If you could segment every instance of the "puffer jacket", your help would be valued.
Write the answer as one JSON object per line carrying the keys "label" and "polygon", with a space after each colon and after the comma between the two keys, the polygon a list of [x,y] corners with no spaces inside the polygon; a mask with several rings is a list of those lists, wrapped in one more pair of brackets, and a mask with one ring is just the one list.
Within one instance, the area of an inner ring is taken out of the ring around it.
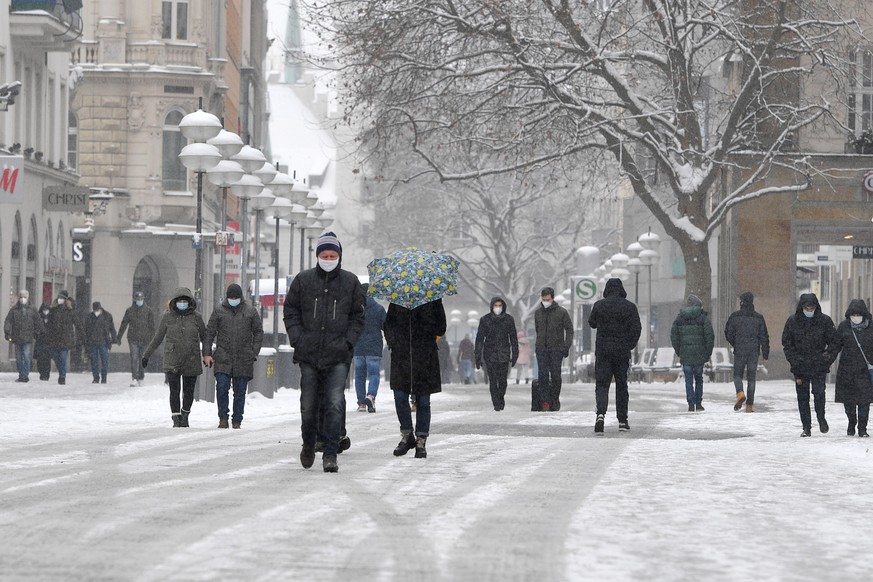
{"label": "puffer jacket", "polygon": [[356,275],[339,267],[330,272],[323,271],[320,266],[316,267],[299,273],[292,281],[285,299],[283,320],[287,331],[289,343],[294,349],[294,362],[307,364],[323,369],[342,363],[350,364],[354,348],[364,327],[366,294]]}
{"label": "puffer jacket", "polygon": [[610,353],[630,353],[638,343],[642,331],[640,319],[636,304],[626,299],[627,294],[620,279],[612,278],[607,281],[603,293],[603,298],[594,303],[589,318],[590,327],[597,330],[596,337],[595,355]]}
{"label": "puffer jacket", "polygon": [[4,328],[5,337],[14,344],[22,344],[34,342],[44,331],[43,321],[38,312],[29,304],[23,305],[19,302],[14,305],[9,311],[5,319]]}
{"label": "puffer jacket", "polygon": [[[190,289],[179,287],[174,293],[168,304],[168,308],[161,318],[157,331],[143,354],[144,358],[148,359],[161,343],[164,342],[163,372],[178,374],[184,376],[194,376],[202,374],[202,355],[206,355],[200,346],[205,346],[207,337],[206,327],[200,315],[196,310],[197,304]],[[189,303],[188,309],[182,312],[176,308],[175,303],[179,298],[186,298]]]}
{"label": "puffer jacket", "polygon": [[[782,338],[783,351],[793,375],[800,378],[807,378],[827,374],[836,356],[834,349],[836,331],[832,319],[822,312],[820,305],[815,294],[810,293],[800,295],[795,314],[788,318],[783,329]],[[816,308],[813,317],[808,318],[804,315],[802,304],[808,301],[815,302]]]}
{"label": "puffer jacket", "polygon": [[118,331],[118,341],[120,342],[129,326],[128,339],[128,343],[132,344],[147,345],[151,340],[154,335],[155,329],[154,315],[151,308],[144,303],[142,307],[136,306],[135,301],[131,306],[126,309]]}
{"label": "puffer jacket", "polygon": [[[873,403],[873,386],[868,369],[868,362],[873,365],[873,317],[863,300],[855,299],[850,302],[845,314],[845,318],[837,327],[833,349],[834,354],[839,353],[839,361],[835,384],[835,402],[853,405],[861,405]],[[852,314],[862,315],[864,319],[860,325],[854,327],[848,317]]]}
{"label": "puffer jacket", "polygon": [[506,306],[505,300],[500,297],[493,297],[490,303],[489,312],[480,318],[475,345],[475,361],[479,367],[484,362],[506,363],[510,362],[513,366],[518,358],[519,351],[517,333],[513,317],[504,310],[500,315],[495,315],[492,311],[496,302],[500,301]]}
{"label": "puffer jacket", "polygon": [[711,321],[701,306],[687,306],[680,309],[679,314],[672,324],[671,333],[671,344],[675,351],[679,355],[680,363],[684,365],[698,365],[706,363],[709,359],[712,353],[714,345],[714,332]]}
{"label": "puffer jacket", "polygon": [[236,377],[244,376],[250,378],[254,378],[254,364],[261,349],[263,338],[263,324],[258,310],[243,300],[237,307],[231,307],[226,299],[212,312],[207,325],[207,336],[203,350],[204,354],[214,357],[214,371]]}

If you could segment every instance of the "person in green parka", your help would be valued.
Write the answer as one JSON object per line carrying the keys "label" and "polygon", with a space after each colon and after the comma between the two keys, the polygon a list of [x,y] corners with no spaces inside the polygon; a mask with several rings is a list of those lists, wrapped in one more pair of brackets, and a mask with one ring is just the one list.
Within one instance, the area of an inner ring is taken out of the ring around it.
{"label": "person in green parka", "polygon": [[[194,393],[197,377],[202,374],[202,359],[206,354],[207,329],[200,314],[196,310],[197,304],[190,290],[186,288],[177,288],[168,304],[168,308],[161,318],[157,331],[143,354],[142,367],[147,369],[149,357],[164,342],[163,363],[163,370],[170,388],[169,400],[174,427],[188,427],[190,413],[194,398]],[[180,390],[183,398],[180,404]]]}
{"label": "person in green parka", "polygon": [[691,293],[687,298],[685,307],[681,308],[679,314],[673,323],[671,331],[671,343],[678,356],[683,369],[686,387],[686,396],[689,412],[703,411],[702,399],[703,395],[703,371],[705,363],[710,359],[714,345],[714,332],[711,321],[707,314],[703,309],[702,300],[697,296]]}

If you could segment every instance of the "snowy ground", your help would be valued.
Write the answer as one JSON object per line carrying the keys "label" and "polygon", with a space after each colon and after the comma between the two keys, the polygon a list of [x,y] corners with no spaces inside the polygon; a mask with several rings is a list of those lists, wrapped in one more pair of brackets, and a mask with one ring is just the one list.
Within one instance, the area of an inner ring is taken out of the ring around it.
{"label": "snowy ground", "polygon": [[706,384],[706,413],[687,414],[681,384],[633,384],[631,390],[631,432],[619,434],[611,411],[605,437],[593,436],[593,387],[588,384],[564,386],[561,413],[530,413],[528,387],[511,385],[506,411],[493,412],[485,386],[449,385],[433,399],[434,415],[427,460],[391,456],[399,435],[388,390],[384,386],[374,415],[354,412],[354,394],[349,394],[348,430],[354,444],[339,457],[339,474],[300,468],[297,391],[281,390],[273,400],[250,394],[242,430],[218,431],[215,404],[195,402],[190,429],[172,429],[162,376],[149,374],[146,387],[128,388],[125,374],[110,375],[109,385],[90,385],[90,374],[69,375],[65,388],[52,382],[13,383],[15,374],[0,374],[0,577],[4,580],[456,580],[863,580],[868,575],[871,485],[873,477],[869,440],[846,436],[843,407],[829,402],[830,433],[802,440],[791,382],[761,382],[754,414],[733,413],[733,385]]}

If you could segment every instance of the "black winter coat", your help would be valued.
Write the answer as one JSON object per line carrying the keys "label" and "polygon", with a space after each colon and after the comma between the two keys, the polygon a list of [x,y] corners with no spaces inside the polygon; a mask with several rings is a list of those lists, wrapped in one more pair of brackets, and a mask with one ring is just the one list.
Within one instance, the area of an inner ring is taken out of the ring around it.
{"label": "black winter coat", "polygon": [[714,333],[710,319],[701,306],[686,306],[681,309],[671,328],[671,344],[678,356],[682,365],[699,365],[704,364],[710,359],[714,345]]}
{"label": "black winter coat", "polygon": [[412,310],[393,304],[389,305],[383,329],[388,347],[391,353],[390,370],[390,389],[417,394],[441,392],[440,363],[437,342],[437,337],[445,334],[447,326],[445,313],[441,299],[424,304]]}
{"label": "black winter coat", "polygon": [[49,315],[51,306],[49,304],[43,303],[38,310],[38,314],[43,327],[44,333],[37,337],[34,347],[33,354],[34,358],[50,358],[52,353],[50,337],[45,332],[48,328]]}
{"label": "black winter coat", "polygon": [[483,362],[505,363],[509,362],[514,366],[518,356],[518,347],[517,332],[513,317],[505,312],[498,316],[491,311],[497,301],[507,304],[501,297],[493,297],[490,303],[489,313],[480,318],[475,345],[475,361],[479,368]]}
{"label": "black winter coat", "polygon": [[128,344],[148,345],[154,335],[155,329],[155,320],[153,312],[149,306],[144,303],[142,307],[136,306],[135,301],[134,304],[127,308],[120,325],[118,332],[118,342],[120,343],[125,332],[129,326],[128,339]]}
{"label": "black winter coat", "polygon": [[[821,312],[821,308],[815,295],[810,293],[801,295],[794,315],[788,318],[783,329],[782,340],[783,350],[793,375],[800,378],[807,378],[827,374],[835,357],[834,346],[836,331],[832,319]],[[816,308],[813,317],[808,318],[804,315],[802,304],[808,301],[814,301]]]}
{"label": "black winter coat", "polygon": [[[143,357],[148,359],[161,343],[164,342],[162,371],[187,376],[196,376],[202,374],[202,347],[206,342],[206,327],[200,314],[196,311],[197,303],[189,289],[179,287],[174,293],[168,304],[168,309],[163,315],[154,336],[144,352]],[[189,303],[189,308],[181,313],[175,306],[176,300],[185,297]]]}
{"label": "black winter coat", "polygon": [[207,333],[203,353],[214,358],[214,372],[226,374],[235,377],[245,376],[251,379],[254,375],[254,364],[262,347],[263,335],[263,326],[259,311],[244,300],[237,307],[231,307],[226,298],[211,314],[207,327]]}
{"label": "black winter coat", "polygon": [[22,344],[34,342],[44,331],[43,322],[38,312],[31,305],[23,305],[19,302],[14,305],[9,311],[6,317],[4,325],[4,330],[6,339],[14,344]]}
{"label": "black winter coat", "polygon": [[638,343],[641,333],[641,322],[636,304],[626,299],[627,295],[620,279],[612,278],[607,281],[603,293],[603,298],[594,303],[589,318],[590,327],[597,330],[596,337],[595,355],[611,353],[630,353]]}
{"label": "black winter coat", "polygon": [[112,315],[104,309],[98,317],[92,312],[86,316],[85,325],[84,346],[101,346],[113,344],[117,342],[117,334]]}
{"label": "black winter coat", "polygon": [[726,340],[733,348],[735,354],[748,355],[753,353],[756,357],[759,353],[765,360],[769,359],[770,344],[768,331],[763,315],[755,311],[753,303],[742,304],[740,309],[732,313],[727,320],[724,331]]}
{"label": "black winter coat", "polygon": [[536,335],[535,346],[537,352],[554,351],[563,353],[564,357],[568,356],[573,343],[573,325],[569,313],[562,307],[554,303],[547,308],[540,306],[534,313],[534,318]]}
{"label": "black winter coat", "polygon": [[83,340],[83,332],[81,319],[75,309],[74,300],[68,299],[61,305],[55,300],[51,308],[46,331],[53,351],[69,350],[74,348]]}
{"label": "black winter coat", "polygon": [[366,294],[356,275],[340,268],[327,272],[318,267],[300,272],[291,283],[284,303],[284,321],[290,345],[294,348],[294,362],[307,364],[323,369],[342,363],[350,364],[355,346],[364,327]]}
{"label": "black winter coat", "polygon": [[[871,315],[864,301],[856,299],[851,301],[846,312],[846,318],[838,326],[833,347],[833,354],[839,353],[839,361],[835,385],[835,402],[856,405],[873,403],[873,383],[868,372],[868,361],[873,365],[873,324],[871,324]],[[861,314],[864,318],[862,324],[854,330],[848,316],[852,314]]]}

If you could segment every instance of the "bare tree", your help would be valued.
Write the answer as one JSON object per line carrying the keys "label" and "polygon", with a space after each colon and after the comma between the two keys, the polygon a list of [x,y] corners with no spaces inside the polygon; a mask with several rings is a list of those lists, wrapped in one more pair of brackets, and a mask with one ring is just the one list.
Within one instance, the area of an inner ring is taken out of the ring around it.
{"label": "bare tree", "polygon": [[[431,173],[443,182],[473,180],[537,168],[559,161],[567,164],[592,150],[607,153],[638,197],[680,247],[686,260],[688,291],[709,298],[711,270],[706,244],[729,210],[744,201],[777,192],[808,189],[815,172],[807,156],[795,152],[801,131],[844,131],[838,100],[847,77],[849,48],[861,35],[849,11],[867,10],[859,0],[357,0],[311,1],[308,9],[340,67],[344,117],[371,130],[378,141],[392,139],[400,130],[425,167],[410,170],[407,180]],[[471,168],[453,156],[455,144],[466,144],[474,158],[486,162]],[[775,169],[790,176],[777,186],[765,181]],[[731,182],[721,180],[726,172],[742,178]],[[803,90],[812,83],[825,91]]]}

